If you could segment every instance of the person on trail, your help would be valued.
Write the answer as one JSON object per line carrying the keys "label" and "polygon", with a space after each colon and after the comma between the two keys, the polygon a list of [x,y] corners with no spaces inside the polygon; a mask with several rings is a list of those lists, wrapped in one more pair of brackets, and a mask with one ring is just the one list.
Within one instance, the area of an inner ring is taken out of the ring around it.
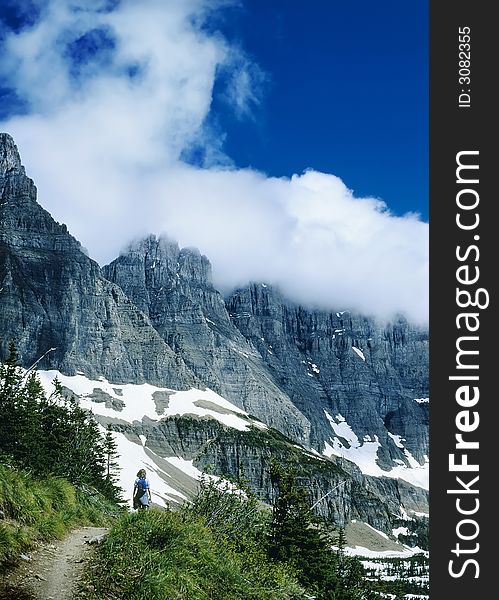
{"label": "person on trail", "polygon": [[149,508],[152,500],[149,481],[146,477],[146,473],[145,469],[140,469],[137,474],[137,478],[135,479],[133,497],[133,509],[144,509]]}

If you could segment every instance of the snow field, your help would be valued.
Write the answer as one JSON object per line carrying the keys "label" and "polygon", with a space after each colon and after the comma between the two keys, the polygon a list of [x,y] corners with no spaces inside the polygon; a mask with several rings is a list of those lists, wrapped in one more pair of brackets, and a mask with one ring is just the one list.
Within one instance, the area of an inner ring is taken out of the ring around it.
{"label": "snow field", "polygon": [[[382,447],[376,435],[373,440],[367,436],[361,441],[341,414],[338,414],[334,417],[324,410],[335,436],[330,438],[330,443],[326,442],[323,454],[328,457],[335,455],[354,462],[365,475],[382,476],[394,478],[399,478],[424,489],[429,489],[429,461],[427,460],[424,465],[420,464],[403,445],[401,436],[389,434],[397,446],[402,449],[411,467],[405,465],[398,465],[389,471],[382,470],[376,462],[378,449]],[[342,438],[348,445],[346,445],[338,438]]]}

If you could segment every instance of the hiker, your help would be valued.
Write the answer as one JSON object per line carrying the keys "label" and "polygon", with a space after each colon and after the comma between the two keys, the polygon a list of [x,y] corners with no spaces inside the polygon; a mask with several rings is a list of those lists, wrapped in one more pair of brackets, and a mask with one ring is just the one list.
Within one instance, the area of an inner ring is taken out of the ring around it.
{"label": "hiker", "polygon": [[140,469],[137,474],[137,477],[134,484],[133,503],[133,509],[142,509],[149,508],[152,500],[149,482],[146,477],[146,473],[145,469]]}

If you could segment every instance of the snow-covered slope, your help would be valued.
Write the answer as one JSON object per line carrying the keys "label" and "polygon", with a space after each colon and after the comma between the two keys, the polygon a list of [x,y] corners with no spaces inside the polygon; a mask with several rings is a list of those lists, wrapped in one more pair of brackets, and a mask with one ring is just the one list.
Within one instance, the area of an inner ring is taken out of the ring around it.
{"label": "snow-covered slope", "polygon": [[[224,427],[238,431],[248,431],[252,428],[266,430],[267,426],[210,389],[193,389],[181,391],[144,384],[113,384],[102,377],[93,381],[83,375],[67,376],[55,370],[39,372],[40,380],[47,393],[53,392],[53,380],[57,377],[64,389],[77,396],[81,407],[92,412],[102,427],[109,422],[120,425],[135,425],[139,431],[143,423],[159,422],[166,417],[187,416],[203,420],[214,420]],[[118,447],[120,472],[119,483],[126,498],[130,500],[135,475],[142,466],[147,469],[152,488],[154,501],[161,506],[171,503],[181,503],[191,496],[202,473],[193,465],[193,461],[177,456],[152,450],[145,435],[133,432],[133,427],[121,432],[118,427],[114,434]],[[376,462],[376,455],[380,445],[377,439],[359,440],[345,419],[339,414],[334,417],[324,411],[332,427],[331,444],[325,443],[324,457],[339,456],[356,464],[364,474],[399,478],[426,489],[428,485],[428,465],[422,467],[404,450],[412,467],[401,465],[390,471],[382,470]],[[403,448],[402,441],[397,438],[394,443]]]}
{"label": "snow-covered slope", "polygon": [[401,448],[410,466],[408,467],[402,463],[390,470],[381,469],[377,462],[377,453],[381,445],[377,436],[366,436],[361,441],[341,413],[334,416],[323,410],[331,426],[333,434],[330,439],[330,443],[326,442],[323,454],[329,457],[333,455],[342,457],[355,463],[364,474],[376,476],[399,478],[424,489],[429,489],[429,462],[427,458],[425,464],[421,465],[404,446],[402,437],[389,434],[397,447]]}
{"label": "snow-covered slope", "polygon": [[[188,415],[202,419],[214,419],[226,427],[242,431],[252,428],[267,429],[265,425],[209,389],[191,389],[183,392],[144,384],[113,385],[103,378],[92,380],[82,375],[69,376],[53,371],[39,371],[40,381],[48,394],[54,390],[53,381],[56,377],[65,389],[77,395],[81,407],[92,412],[99,423],[106,423],[110,419],[129,424],[141,423],[144,419],[154,421],[167,417]],[[176,456],[159,455],[147,447],[146,436],[114,431],[119,457],[119,484],[125,497],[130,502],[136,473],[141,468],[146,468],[151,485],[153,501],[162,507],[172,503],[182,503],[195,491],[196,483],[203,474],[189,460]]]}

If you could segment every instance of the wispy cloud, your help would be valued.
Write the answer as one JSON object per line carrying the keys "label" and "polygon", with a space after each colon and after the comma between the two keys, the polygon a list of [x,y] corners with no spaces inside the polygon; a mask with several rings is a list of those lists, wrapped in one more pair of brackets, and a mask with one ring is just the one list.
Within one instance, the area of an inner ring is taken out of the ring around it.
{"label": "wispy cloud", "polygon": [[[88,248],[90,255],[102,264],[113,259],[129,240],[145,234],[166,232],[184,245],[195,245],[213,261],[216,283],[226,290],[254,279],[278,283],[285,293],[300,301],[340,309],[349,308],[388,317],[397,310],[422,323],[428,318],[428,226],[415,216],[396,217],[376,198],[357,198],[337,176],[307,170],[290,178],[271,178],[260,172],[233,168],[217,132],[207,126],[217,76],[224,72],[226,100],[237,116],[246,118],[261,99],[262,72],[238,49],[202,25],[222,3],[206,0],[122,2],[56,0],[40,3],[40,18],[34,25],[5,37],[1,74],[28,108],[26,114],[9,118],[0,127],[15,137],[28,171],[38,185],[40,202]],[[204,154],[208,168],[197,168],[182,161],[193,148]]]}

